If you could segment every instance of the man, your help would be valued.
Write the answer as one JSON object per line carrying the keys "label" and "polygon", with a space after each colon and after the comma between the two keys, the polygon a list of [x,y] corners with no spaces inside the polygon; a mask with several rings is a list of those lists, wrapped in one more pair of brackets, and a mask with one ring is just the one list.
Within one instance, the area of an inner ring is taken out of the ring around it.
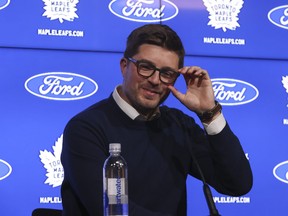
{"label": "man", "polygon": [[[97,216],[103,214],[103,193],[102,172],[104,161],[108,156],[109,143],[117,142],[122,144],[122,154],[128,165],[129,214],[139,216],[183,216],[187,214],[186,197],[186,179],[189,174],[200,180],[199,171],[195,162],[196,158],[208,183],[221,193],[233,196],[239,196],[248,193],[252,186],[252,175],[250,167],[237,137],[234,135],[221,112],[221,105],[215,101],[212,85],[207,71],[197,66],[183,67],[185,52],[181,41],[177,34],[166,25],[154,24],[148,24],[136,29],[129,35],[124,56],[120,61],[120,66],[123,77],[122,85],[117,86],[111,96],[93,105],[70,120],[65,129],[63,142],[62,161],[65,175],[62,187],[63,214],[68,216],[79,215],[92,215]],[[170,92],[184,105],[190,110],[198,115],[204,126],[204,130],[190,117],[179,110],[162,105]],[[187,90],[184,95],[173,86],[179,74],[183,76],[186,82]]]}

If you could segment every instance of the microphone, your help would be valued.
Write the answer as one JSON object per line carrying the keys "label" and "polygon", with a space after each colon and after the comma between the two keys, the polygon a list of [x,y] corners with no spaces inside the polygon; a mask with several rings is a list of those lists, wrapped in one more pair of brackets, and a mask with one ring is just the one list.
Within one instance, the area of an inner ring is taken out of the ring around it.
{"label": "microphone", "polygon": [[218,211],[215,205],[212,194],[210,188],[207,183],[203,182],[203,189],[207,204],[209,209],[210,215],[211,216],[221,216],[218,212]]}
{"label": "microphone", "polygon": [[205,197],[207,205],[208,206],[210,215],[208,216],[222,216],[219,214],[214,201],[213,198],[212,193],[209,186],[206,182],[205,178],[198,162],[192,150],[191,153],[191,154],[193,158],[198,171],[200,175],[201,180],[203,184],[203,190]]}
{"label": "microphone", "polygon": [[[203,190],[205,197],[207,205],[208,206],[210,215],[208,216],[222,216],[219,214],[214,201],[213,198],[209,185],[206,182],[205,178],[198,162],[196,157],[195,157],[194,153],[192,149],[192,146],[189,145],[190,148],[189,148],[191,155],[192,158],[195,164],[200,175],[200,178],[203,184]],[[177,124],[181,125],[182,124],[178,121],[180,120],[175,119]],[[168,108],[164,110],[166,110],[166,111],[170,111],[169,110]]]}

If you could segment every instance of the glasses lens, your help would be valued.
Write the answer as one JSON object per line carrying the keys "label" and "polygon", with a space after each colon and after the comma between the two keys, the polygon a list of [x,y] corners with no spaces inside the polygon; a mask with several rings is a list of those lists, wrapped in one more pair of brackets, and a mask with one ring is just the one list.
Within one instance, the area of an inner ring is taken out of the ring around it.
{"label": "glasses lens", "polygon": [[161,81],[165,83],[172,83],[177,79],[178,75],[178,73],[170,70],[161,70],[160,77]]}
{"label": "glasses lens", "polygon": [[151,63],[138,61],[136,64],[137,66],[138,73],[142,76],[147,78],[153,75],[153,73],[157,70],[161,72],[159,73],[160,79],[163,83],[170,84],[174,83],[177,78],[179,74],[179,73],[176,72],[172,70],[166,69],[158,69],[152,64]]}
{"label": "glasses lens", "polygon": [[138,73],[143,76],[145,77],[149,77],[150,76],[154,73],[155,69],[155,68],[156,67],[151,64],[143,62],[139,62],[138,65]]}

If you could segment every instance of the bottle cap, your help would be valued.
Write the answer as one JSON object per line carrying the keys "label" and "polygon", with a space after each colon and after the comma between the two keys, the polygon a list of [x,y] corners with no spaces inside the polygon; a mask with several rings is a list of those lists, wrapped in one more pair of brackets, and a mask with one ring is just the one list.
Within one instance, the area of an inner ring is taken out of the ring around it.
{"label": "bottle cap", "polygon": [[110,154],[112,152],[116,153],[114,152],[121,152],[121,144],[119,143],[110,143],[109,146],[109,150]]}

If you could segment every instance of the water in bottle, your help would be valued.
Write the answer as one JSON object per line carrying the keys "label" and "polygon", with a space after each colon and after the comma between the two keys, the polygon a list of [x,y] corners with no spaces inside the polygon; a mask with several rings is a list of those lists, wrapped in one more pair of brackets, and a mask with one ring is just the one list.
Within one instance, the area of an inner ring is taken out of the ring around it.
{"label": "water in bottle", "polygon": [[109,146],[109,150],[110,156],[106,160],[103,167],[103,178],[104,200],[104,216],[128,216],[128,173],[127,164],[125,160],[121,155],[121,143],[110,143]]}

